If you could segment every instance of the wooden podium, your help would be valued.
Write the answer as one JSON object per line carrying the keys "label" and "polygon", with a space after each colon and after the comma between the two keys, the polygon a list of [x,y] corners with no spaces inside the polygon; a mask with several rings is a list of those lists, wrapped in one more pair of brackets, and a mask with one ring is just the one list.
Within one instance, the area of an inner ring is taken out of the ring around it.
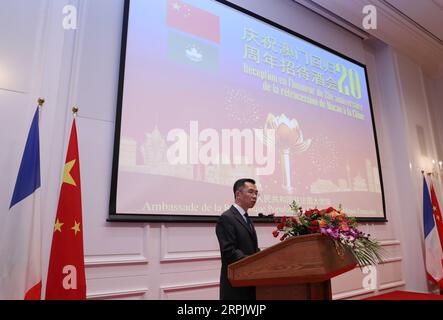
{"label": "wooden podium", "polygon": [[234,287],[249,286],[256,286],[256,300],[332,300],[331,285],[331,278],[353,269],[357,264],[355,258],[347,252],[340,256],[336,250],[332,240],[320,234],[312,234],[290,238],[264,250],[229,265],[228,270],[228,278]]}

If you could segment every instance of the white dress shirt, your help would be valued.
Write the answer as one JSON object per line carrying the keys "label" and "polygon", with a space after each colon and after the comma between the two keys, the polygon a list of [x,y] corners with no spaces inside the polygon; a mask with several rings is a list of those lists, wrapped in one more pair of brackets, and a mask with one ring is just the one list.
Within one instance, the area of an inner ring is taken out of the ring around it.
{"label": "white dress shirt", "polygon": [[235,202],[233,205],[239,212],[242,216],[247,225],[249,225],[247,218],[245,217],[245,213],[246,213],[244,209],[237,204]]}

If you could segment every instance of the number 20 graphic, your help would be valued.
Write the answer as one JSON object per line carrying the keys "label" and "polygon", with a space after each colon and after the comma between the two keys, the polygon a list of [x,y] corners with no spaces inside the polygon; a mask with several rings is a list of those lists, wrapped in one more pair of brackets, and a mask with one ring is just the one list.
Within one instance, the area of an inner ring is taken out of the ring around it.
{"label": "number 20 graphic", "polygon": [[355,70],[351,69],[346,69],[346,67],[340,64],[336,64],[336,72],[341,72],[341,76],[338,82],[338,88],[340,92],[348,96],[351,95],[357,99],[361,99],[361,88],[359,76]]}

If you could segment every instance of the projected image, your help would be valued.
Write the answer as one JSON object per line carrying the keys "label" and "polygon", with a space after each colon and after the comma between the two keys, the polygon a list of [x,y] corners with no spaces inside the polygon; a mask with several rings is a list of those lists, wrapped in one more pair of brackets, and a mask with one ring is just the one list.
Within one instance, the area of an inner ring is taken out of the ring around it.
{"label": "projected image", "polygon": [[142,221],[153,215],[217,217],[234,202],[232,186],[237,179],[248,177],[256,180],[260,195],[251,215],[260,213],[281,215],[289,213],[289,203],[295,200],[305,208],[342,206],[347,213],[362,218],[384,218],[382,186],[364,65],[352,61],[219,2],[195,0],[131,0],[129,10],[124,65],[121,118],[117,120],[116,171],[113,181],[111,215],[140,215]]}

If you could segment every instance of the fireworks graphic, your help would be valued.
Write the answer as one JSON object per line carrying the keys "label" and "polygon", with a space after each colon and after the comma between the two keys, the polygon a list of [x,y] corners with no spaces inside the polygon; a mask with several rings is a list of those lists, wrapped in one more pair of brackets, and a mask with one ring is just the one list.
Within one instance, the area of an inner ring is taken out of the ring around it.
{"label": "fireworks graphic", "polygon": [[228,89],[227,91],[225,105],[225,110],[229,118],[244,126],[248,126],[256,123],[259,119],[257,102],[244,91],[236,89]]}
{"label": "fireworks graphic", "polygon": [[336,169],[340,160],[340,156],[337,150],[335,142],[331,141],[327,135],[315,138],[314,138],[310,148],[307,153],[313,165],[321,175],[325,175]]}

